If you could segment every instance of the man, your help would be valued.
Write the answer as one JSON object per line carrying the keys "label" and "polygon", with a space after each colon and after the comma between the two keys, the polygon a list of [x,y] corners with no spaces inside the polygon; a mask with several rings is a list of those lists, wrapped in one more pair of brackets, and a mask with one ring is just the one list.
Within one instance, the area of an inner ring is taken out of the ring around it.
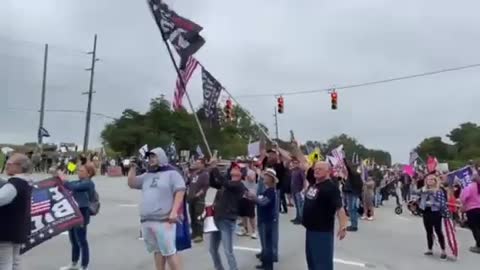
{"label": "man", "polygon": [[32,172],[32,164],[28,157],[23,154],[13,154],[6,163],[6,174],[10,177],[7,182],[0,189],[0,270],[16,270],[20,269],[20,253],[21,245],[26,243],[28,235],[31,233],[31,199],[32,187],[24,174]]}
{"label": "man", "polygon": [[167,156],[162,148],[155,148],[147,153],[149,167],[147,172],[136,177],[136,167],[132,161],[128,177],[128,186],[133,189],[142,189],[142,198],[140,211],[142,227],[142,234],[148,251],[154,254],[155,265],[157,270],[165,270],[167,263],[171,270],[180,270],[180,260],[177,254],[176,243],[176,229],[178,218],[178,214],[182,207],[183,200],[185,193],[185,182],[181,174],[173,167],[169,165]]}
{"label": "man", "polygon": [[344,239],[346,235],[347,218],[343,207],[339,188],[330,178],[330,173],[331,169],[328,162],[319,161],[314,166],[314,174],[316,182],[308,188],[306,192],[303,216],[303,224],[306,229],[306,257],[309,270],[333,270],[334,238],[335,215],[338,217],[339,227],[337,235],[340,240]]}
{"label": "man", "polygon": [[345,195],[347,205],[347,209],[351,223],[347,230],[351,232],[355,232],[358,231],[358,225],[359,215],[358,210],[360,201],[360,197],[363,191],[363,182],[359,173],[355,171],[350,167],[344,158],[344,163],[347,170],[347,178],[343,186],[343,191]]}
{"label": "man", "polygon": [[188,189],[187,198],[190,216],[191,220],[192,236],[194,242],[199,243],[203,241],[203,222],[202,215],[204,211],[205,205],[205,200],[206,196],[209,186],[209,173],[206,167],[206,159],[198,159],[195,163],[192,168],[193,171],[188,183]]}
{"label": "man", "polygon": [[[214,202],[215,213],[214,214],[215,224],[218,229],[218,231],[211,233],[209,252],[212,258],[215,270],[223,270],[224,268],[218,250],[221,242],[230,270],[238,270],[237,262],[233,250],[233,241],[236,225],[236,221],[239,215],[240,200],[247,194],[247,190],[241,181],[242,179],[242,174],[240,166],[233,162],[230,172],[230,179],[225,178],[216,167],[211,169],[209,183],[210,181],[210,186],[218,190],[215,197]],[[212,161],[212,165],[216,166],[216,161]]]}
{"label": "man", "polygon": [[299,159],[293,158],[292,161],[291,182],[291,192],[293,197],[296,210],[296,216],[291,222],[297,225],[302,223],[302,216],[304,200],[303,196],[303,192],[306,187],[306,181],[305,170],[300,167]]}

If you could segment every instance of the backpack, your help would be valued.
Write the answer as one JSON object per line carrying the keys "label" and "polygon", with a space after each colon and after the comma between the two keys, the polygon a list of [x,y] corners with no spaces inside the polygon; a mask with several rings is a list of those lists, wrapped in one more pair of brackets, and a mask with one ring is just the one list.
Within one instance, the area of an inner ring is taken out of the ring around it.
{"label": "backpack", "polygon": [[101,205],[99,195],[97,192],[98,191],[93,191],[93,196],[90,197],[89,208],[90,213],[92,216],[96,216],[100,211],[100,207]]}

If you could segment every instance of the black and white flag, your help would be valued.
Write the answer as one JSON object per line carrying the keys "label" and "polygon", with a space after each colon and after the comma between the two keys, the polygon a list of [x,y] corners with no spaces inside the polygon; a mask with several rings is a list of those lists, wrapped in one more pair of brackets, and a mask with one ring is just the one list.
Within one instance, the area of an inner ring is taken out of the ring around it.
{"label": "black and white flag", "polygon": [[50,137],[50,136],[49,132],[45,129],[46,128],[40,127],[38,131],[38,137]]}
{"label": "black and white flag", "polygon": [[147,0],[148,4],[156,22],[162,33],[164,39],[170,41],[177,51],[181,58],[180,69],[184,68],[189,57],[196,53],[205,43],[204,38],[199,33],[204,28],[194,22],[180,16],[168,7],[168,5],[159,0]]}
{"label": "black and white flag", "polygon": [[414,150],[413,149],[410,153],[409,160],[409,164],[412,165],[413,165],[416,160],[419,159],[419,154]]}
{"label": "black and white flag", "polygon": [[223,88],[221,84],[204,68],[202,66],[202,74],[203,90],[204,106],[206,117],[210,118],[214,116],[216,111],[217,105],[221,92]]}

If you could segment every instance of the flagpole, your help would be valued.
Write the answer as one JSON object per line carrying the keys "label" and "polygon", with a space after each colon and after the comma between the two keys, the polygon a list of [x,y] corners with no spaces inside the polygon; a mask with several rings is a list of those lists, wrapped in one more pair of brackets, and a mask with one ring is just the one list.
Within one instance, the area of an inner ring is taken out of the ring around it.
{"label": "flagpole", "polygon": [[171,60],[176,72],[178,77],[180,80],[181,87],[183,88],[189,104],[202,137],[202,139],[207,149],[207,151],[209,155],[209,157],[212,157],[212,153],[205,134],[200,121],[194,108],[186,87],[183,77],[177,64],[170,46],[167,39],[166,38],[163,30],[162,27],[159,27],[162,37],[168,52]]}

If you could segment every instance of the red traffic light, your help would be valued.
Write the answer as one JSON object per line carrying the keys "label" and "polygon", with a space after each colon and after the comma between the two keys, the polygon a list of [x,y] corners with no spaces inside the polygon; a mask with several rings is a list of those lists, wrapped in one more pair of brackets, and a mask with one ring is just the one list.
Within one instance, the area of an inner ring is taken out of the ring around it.
{"label": "red traffic light", "polygon": [[337,99],[337,93],[336,92],[332,92],[331,94],[331,98],[335,100]]}

